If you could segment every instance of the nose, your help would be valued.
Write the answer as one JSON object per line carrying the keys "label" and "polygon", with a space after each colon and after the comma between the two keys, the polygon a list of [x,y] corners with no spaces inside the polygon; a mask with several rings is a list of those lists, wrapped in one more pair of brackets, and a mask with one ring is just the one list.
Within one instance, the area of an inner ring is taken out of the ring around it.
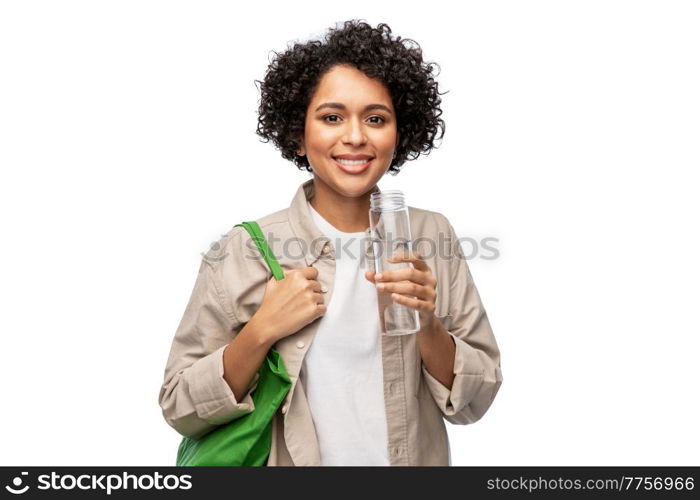
{"label": "nose", "polygon": [[363,129],[362,125],[358,119],[352,119],[347,121],[347,123],[342,140],[347,144],[351,144],[355,146],[361,145],[365,143],[367,139]]}

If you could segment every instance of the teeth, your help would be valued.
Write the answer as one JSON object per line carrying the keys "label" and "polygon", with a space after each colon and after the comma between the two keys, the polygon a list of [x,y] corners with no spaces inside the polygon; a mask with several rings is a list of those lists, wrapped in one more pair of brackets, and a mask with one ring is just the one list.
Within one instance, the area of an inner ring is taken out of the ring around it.
{"label": "teeth", "polygon": [[337,158],[335,160],[344,165],[352,166],[357,165],[361,165],[366,163],[370,160],[369,159],[359,160],[348,160]]}

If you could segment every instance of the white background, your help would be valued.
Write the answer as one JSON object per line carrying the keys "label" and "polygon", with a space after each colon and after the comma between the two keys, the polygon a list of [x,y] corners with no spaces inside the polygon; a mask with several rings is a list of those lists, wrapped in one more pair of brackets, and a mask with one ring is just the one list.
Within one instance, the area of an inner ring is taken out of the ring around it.
{"label": "white background", "polygon": [[2,317],[0,378],[2,397],[0,465],[173,465],[180,436],[164,422],[157,400],[170,344],[194,284],[201,252],[239,221],[255,219],[288,206],[298,186],[309,178],[255,135],[258,93],[253,80],[263,78],[272,50],[283,51],[289,42],[319,35],[339,21],[355,18],[388,23],[395,34],[420,42],[426,60],[438,62],[447,132],[440,148],[380,182],[381,189],[403,188],[411,205],[444,213],[461,236],[498,238],[499,259],[468,261],[502,351],[503,386],[488,414],[473,426],[448,426],[454,465],[700,465],[698,382],[700,243],[697,220],[700,117],[700,9],[694,1],[608,1],[358,2],[266,2],[262,3],[150,1],[4,2],[0,6],[0,140],[2,239],[0,262]]}

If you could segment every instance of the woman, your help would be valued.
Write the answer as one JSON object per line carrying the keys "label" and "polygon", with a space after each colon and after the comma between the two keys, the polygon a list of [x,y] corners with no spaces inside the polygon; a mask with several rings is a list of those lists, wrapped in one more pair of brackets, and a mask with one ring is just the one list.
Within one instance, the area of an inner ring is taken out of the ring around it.
{"label": "woman", "polygon": [[[174,338],[159,399],[165,420],[183,436],[196,438],[255,409],[250,395],[257,385],[257,370],[271,346],[280,352],[293,384],[273,423],[273,442],[267,465],[450,465],[449,447],[443,418],[455,424],[473,423],[486,413],[501,384],[500,355],[487,317],[451,224],[439,213],[408,207],[413,238],[422,242],[448,241],[448,253],[417,247],[412,254],[394,256],[397,261],[411,262],[412,266],[375,276],[361,256],[368,227],[369,197],[386,171],[395,175],[406,161],[429,152],[438,133],[444,131],[437,85],[432,76],[432,64],[424,64],[420,48],[393,36],[384,23],[375,28],[363,22],[347,21],[342,28],[331,29],[324,40],[295,45],[273,60],[261,85],[258,134],[276,145],[283,156],[314,176],[299,187],[290,207],[257,220],[286,275],[283,281],[273,279],[244,228],[235,227],[204,257],[192,295]],[[415,335],[388,337],[380,334],[376,292],[391,293],[392,300],[418,310],[422,329]]]}

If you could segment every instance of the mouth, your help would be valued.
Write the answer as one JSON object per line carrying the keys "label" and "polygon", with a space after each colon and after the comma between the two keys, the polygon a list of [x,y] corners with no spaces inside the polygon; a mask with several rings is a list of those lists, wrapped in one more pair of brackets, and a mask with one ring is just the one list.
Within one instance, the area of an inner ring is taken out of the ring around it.
{"label": "mouth", "polygon": [[370,158],[361,160],[346,160],[333,157],[333,159],[337,166],[343,171],[349,174],[355,175],[360,174],[367,170],[374,158]]}

